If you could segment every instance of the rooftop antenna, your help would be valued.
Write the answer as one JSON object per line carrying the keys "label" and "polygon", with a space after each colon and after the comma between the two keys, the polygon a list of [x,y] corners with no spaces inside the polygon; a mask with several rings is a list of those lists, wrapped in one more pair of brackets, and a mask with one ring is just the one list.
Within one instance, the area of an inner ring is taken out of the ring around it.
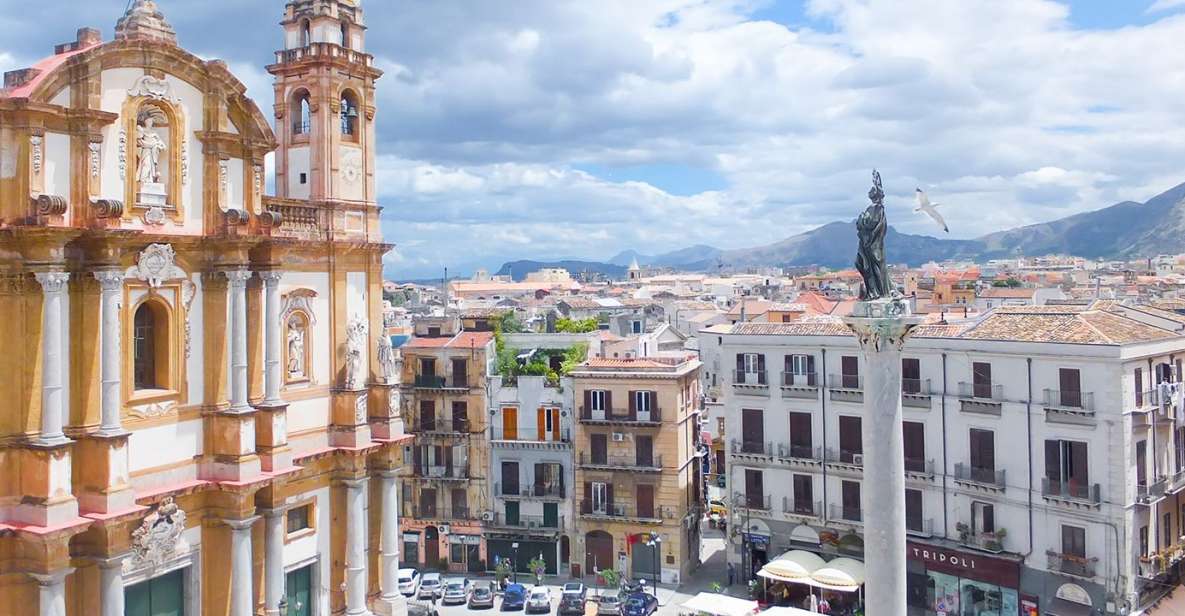
{"label": "rooftop antenna", "polygon": [[446,312],[448,308],[449,295],[448,284],[448,271],[447,266],[444,269],[444,274],[442,287],[443,291],[444,305]]}

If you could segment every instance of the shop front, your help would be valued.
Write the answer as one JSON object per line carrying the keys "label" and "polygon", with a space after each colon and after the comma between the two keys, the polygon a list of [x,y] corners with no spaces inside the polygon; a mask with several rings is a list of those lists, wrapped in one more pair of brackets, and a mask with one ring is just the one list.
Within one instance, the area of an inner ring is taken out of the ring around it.
{"label": "shop front", "polygon": [[485,564],[481,555],[482,536],[478,535],[450,534],[448,538],[449,552],[449,571],[456,572],[485,572]]}
{"label": "shop front", "polygon": [[492,536],[487,536],[487,547],[490,558],[489,566],[492,570],[496,563],[503,560],[512,563],[512,567],[520,573],[531,573],[529,565],[533,560],[541,557],[545,564],[545,571],[547,575],[557,575],[559,571],[558,548],[558,541],[551,539],[539,539],[511,536]]}
{"label": "shop front", "polygon": [[991,555],[952,547],[933,545],[909,541],[907,545],[907,589],[910,615],[941,616],[1017,616],[1020,612],[1022,598],[1019,591],[1021,564],[1019,559]]}

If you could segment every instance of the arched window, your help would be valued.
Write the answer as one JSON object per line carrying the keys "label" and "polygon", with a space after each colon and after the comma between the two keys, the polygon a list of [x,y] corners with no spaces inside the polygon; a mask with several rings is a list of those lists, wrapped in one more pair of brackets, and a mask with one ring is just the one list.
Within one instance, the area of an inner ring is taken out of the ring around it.
{"label": "arched window", "polygon": [[302,21],[301,27],[300,42],[301,47],[306,47],[310,45],[311,39],[310,23],[307,19]]}
{"label": "arched window", "polygon": [[358,131],[358,111],[356,98],[352,93],[347,91],[342,94],[340,109],[341,127],[341,131],[342,135],[356,139]]}
{"label": "arched window", "polygon": [[296,92],[293,96],[291,104],[294,114],[293,118],[292,131],[293,135],[305,135],[309,134],[311,127],[311,111],[308,91],[303,89]]}
{"label": "arched window", "polygon": [[166,388],[168,363],[166,355],[168,347],[167,321],[168,317],[164,310],[155,302],[149,301],[140,305],[135,312],[133,320],[133,372],[134,386],[135,390]]}

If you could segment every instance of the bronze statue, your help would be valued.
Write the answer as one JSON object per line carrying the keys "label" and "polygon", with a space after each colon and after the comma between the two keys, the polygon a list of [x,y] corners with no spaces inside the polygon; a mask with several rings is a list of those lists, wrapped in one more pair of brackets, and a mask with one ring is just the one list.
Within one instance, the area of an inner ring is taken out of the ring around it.
{"label": "bronze statue", "polygon": [[863,278],[860,299],[866,301],[889,297],[891,289],[884,253],[884,241],[887,229],[887,224],[883,202],[884,196],[880,173],[874,169],[872,173],[873,177],[873,185],[868,194],[871,203],[857,219],[856,224],[858,235],[858,249],[855,266]]}

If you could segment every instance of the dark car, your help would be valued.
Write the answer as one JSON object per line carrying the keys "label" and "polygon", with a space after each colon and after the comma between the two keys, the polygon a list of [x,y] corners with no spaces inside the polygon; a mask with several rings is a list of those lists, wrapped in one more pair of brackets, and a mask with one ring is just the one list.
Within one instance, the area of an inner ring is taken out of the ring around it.
{"label": "dark car", "polygon": [[501,609],[503,611],[524,609],[526,600],[526,590],[524,586],[520,584],[509,584],[504,588]]}
{"label": "dark car", "polygon": [[557,613],[561,616],[567,614],[576,614],[581,615],[585,614],[586,608],[586,600],[584,594],[564,593],[561,597],[559,604]]}
{"label": "dark car", "polygon": [[655,613],[659,607],[657,598],[653,595],[644,593],[635,593],[628,596],[623,603],[622,612],[623,616],[649,616]]}

